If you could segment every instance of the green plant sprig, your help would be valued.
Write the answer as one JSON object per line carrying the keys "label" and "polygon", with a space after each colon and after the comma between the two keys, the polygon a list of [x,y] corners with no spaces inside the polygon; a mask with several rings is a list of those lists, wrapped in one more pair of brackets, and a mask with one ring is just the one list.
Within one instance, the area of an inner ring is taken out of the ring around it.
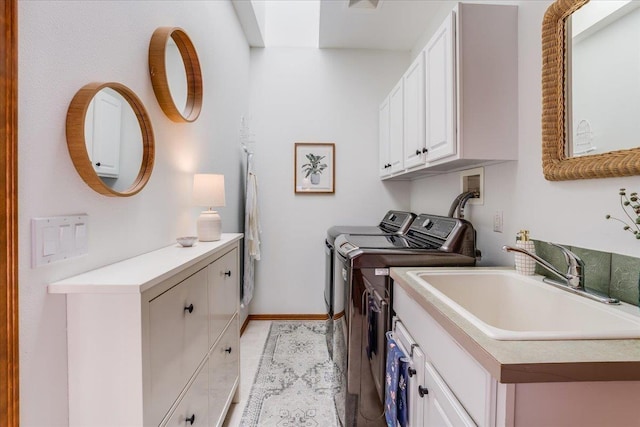
{"label": "green plant sprig", "polygon": [[626,189],[622,188],[619,190],[620,200],[620,204],[623,212],[630,222],[631,226],[624,220],[612,216],[608,214],[606,215],[606,219],[611,219],[619,222],[623,224],[623,229],[630,232],[635,235],[636,239],[640,239],[640,206],[638,194],[633,192],[628,195],[626,193]]}
{"label": "green plant sprig", "polygon": [[304,155],[310,163],[306,163],[301,166],[304,173],[305,171],[305,178],[307,178],[312,174],[320,174],[329,166],[325,163],[321,163],[319,162],[327,156],[315,155],[311,153]]}

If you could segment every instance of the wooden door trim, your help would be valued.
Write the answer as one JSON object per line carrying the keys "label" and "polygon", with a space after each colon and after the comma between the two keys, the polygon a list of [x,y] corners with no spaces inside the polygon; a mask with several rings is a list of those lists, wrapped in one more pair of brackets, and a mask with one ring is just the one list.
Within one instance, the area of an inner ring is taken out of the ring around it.
{"label": "wooden door trim", "polygon": [[0,426],[17,427],[19,423],[19,361],[18,342],[19,338],[18,321],[18,230],[17,147],[17,48],[17,0],[0,0],[2,9],[0,20],[1,33],[0,42],[0,53],[2,57],[0,64],[0,122],[2,148],[0,152],[0,164],[4,173],[0,173],[0,214],[1,218],[0,239],[0,314],[1,316],[0,325]]}

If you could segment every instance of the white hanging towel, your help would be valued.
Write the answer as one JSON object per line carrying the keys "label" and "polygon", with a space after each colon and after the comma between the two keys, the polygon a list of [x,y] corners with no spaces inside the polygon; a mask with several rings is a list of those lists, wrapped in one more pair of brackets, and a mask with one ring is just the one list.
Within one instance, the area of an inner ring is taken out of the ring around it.
{"label": "white hanging towel", "polygon": [[253,170],[253,154],[248,155],[246,194],[245,219],[244,273],[243,290],[242,306],[246,308],[252,299],[255,283],[254,272],[255,266],[254,262],[260,259],[260,234],[259,213],[257,196],[258,190],[257,179]]}

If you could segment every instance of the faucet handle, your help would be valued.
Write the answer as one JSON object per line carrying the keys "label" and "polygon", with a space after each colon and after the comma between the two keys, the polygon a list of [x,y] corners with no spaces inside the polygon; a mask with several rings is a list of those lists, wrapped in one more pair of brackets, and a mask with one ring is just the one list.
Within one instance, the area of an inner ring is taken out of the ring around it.
{"label": "faucet handle", "polygon": [[548,241],[548,244],[558,248],[561,250],[567,264],[568,268],[567,274],[579,278],[583,277],[584,263],[580,257],[576,254],[564,246],[554,243]]}

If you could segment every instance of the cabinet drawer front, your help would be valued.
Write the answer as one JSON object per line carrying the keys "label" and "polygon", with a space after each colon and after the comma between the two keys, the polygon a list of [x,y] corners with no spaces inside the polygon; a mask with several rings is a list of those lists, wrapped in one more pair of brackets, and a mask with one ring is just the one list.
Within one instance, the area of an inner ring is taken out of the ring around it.
{"label": "cabinet drawer front", "polygon": [[237,315],[230,324],[216,345],[212,350],[209,360],[209,387],[210,393],[209,400],[210,426],[221,426],[224,420],[224,415],[231,400],[235,385],[239,377],[239,362],[240,352],[238,326],[238,318]]}
{"label": "cabinet drawer front", "polygon": [[151,301],[149,305],[149,333],[150,389],[151,419],[156,425],[166,413],[207,353],[208,349],[207,330],[208,325],[207,292],[207,276],[205,268],[186,279]]}
{"label": "cabinet drawer front", "polygon": [[237,310],[239,302],[239,283],[238,260],[237,249],[233,249],[222,257],[214,262],[207,268],[209,276],[209,308],[210,312],[209,341],[209,346],[213,345],[220,335]]}
{"label": "cabinet drawer front", "polygon": [[495,415],[495,398],[496,382],[484,368],[471,356],[417,303],[409,297],[401,287],[396,284],[394,288],[394,309],[408,331],[420,345],[425,354],[426,358],[443,378],[450,389],[478,425],[485,426],[493,424]]}
{"label": "cabinet drawer front", "polygon": [[200,426],[204,427],[208,426],[208,383],[208,370],[206,364],[201,370],[196,378],[188,390],[165,426],[168,427],[196,427]]}
{"label": "cabinet drawer front", "polygon": [[425,386],[428,391],[425,395],[424,422],[424,426],[452,426],[471,427],[476,425],[456,398],[443,380],[438,374],[434,367],[429,363],[425,363]]}

